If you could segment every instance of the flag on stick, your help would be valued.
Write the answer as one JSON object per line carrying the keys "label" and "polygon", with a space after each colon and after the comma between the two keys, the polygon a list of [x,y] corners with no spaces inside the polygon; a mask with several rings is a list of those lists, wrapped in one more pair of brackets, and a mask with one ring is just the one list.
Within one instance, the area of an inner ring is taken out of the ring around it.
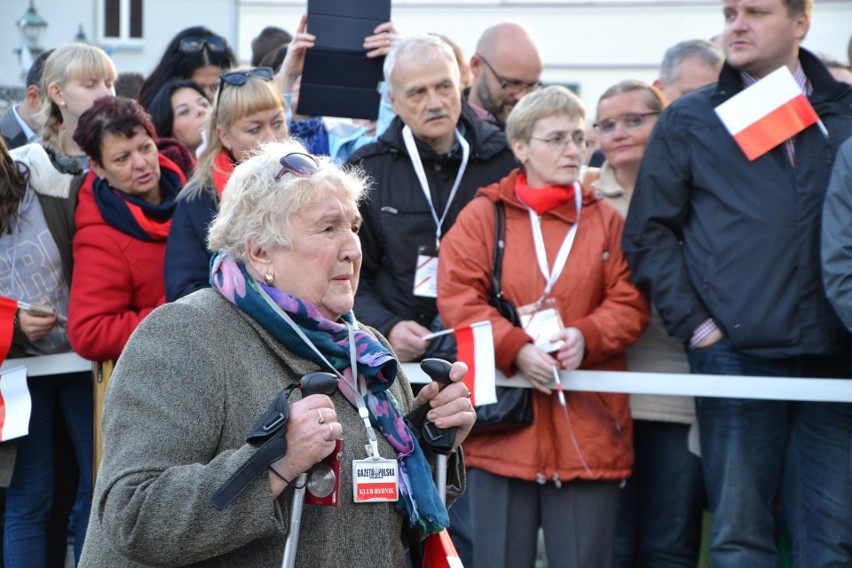
{"label": "flag on stick", "polygon": [[18,308],[18,304],[16,300],[4,297],[0,297],[0,362],[6,359],[12,342],[14,331],[14,319]]}
{"label": "flag on stick", "polygon": [[3,371],[0,375],[0,440],[5,441],[27,435],[32,405],[27,385],[26,370],[25,366]]}
{"label": "flag on stick", "polygon": [[819,118],[787,67],[783,66],[715,108],[715,112],[750,161],[753,161],[780,144],[817,122]]}
{"label": "flag on stick", "polygon": [[469,369],[464,381],[471,393],[471,403],[475,406],[497,402],[496,391],[494,343],[491,322],[486,320],[468,326],[456,328],[455,333],[458,352],[458,360],[466,363]]}
{"label": "flag on stick", "polygon": [[424,553],[423,568],[463,568],[463,564],[460,559],[446,528],[440,532],[427,537],[424,547]]}

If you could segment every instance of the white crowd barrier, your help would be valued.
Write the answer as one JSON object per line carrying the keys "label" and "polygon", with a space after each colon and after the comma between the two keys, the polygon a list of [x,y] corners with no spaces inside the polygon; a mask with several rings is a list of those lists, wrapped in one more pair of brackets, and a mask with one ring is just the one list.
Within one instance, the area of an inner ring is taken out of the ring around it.
{"label": "white crowd barrier", "polygon": [[[562,371],[560,377],[563,389],[570,391],[588,391],[645,394],[702,396],[714,397],[837,402],[852,402],[852,379],[800,378],[650,373],[602,371]],[[20,366],[26,366],[28,376],[41,376],[91,370],[91,362],[73,353],[24,358],[8,359],[0,366],[0,371]],[[417,363],[405,363],[401,365],[411,383],[426,383],[430,380]],[[509,379],[497,372],[496,385],[523,388],[532,388],[530,384],[521,374]]]}
{"label": "white crowd barrier", "polygon": [[0,372],[16,367],[23,366],[27,368],[27,377],[54,375],[75,372],[92,370],[92,362],[84,359],[74,352],[60,354],[39,356],[35,357],[17,358],[6,359],[0,367]]}
{"label": "white crowd barrier", "polygon": [[[852,402],[852,379],[802,378],[681,374],[599,371],[563,371],[559,373],[563,390],[623,393],[759,399],[837,402]],[[508,378],[498,371],[496,379],[496,385],[524,388],[532,388],[531,384],[521,374]],[[416,363],[403,363],[402,367],[412,383],[427,383],[431,380]]]}

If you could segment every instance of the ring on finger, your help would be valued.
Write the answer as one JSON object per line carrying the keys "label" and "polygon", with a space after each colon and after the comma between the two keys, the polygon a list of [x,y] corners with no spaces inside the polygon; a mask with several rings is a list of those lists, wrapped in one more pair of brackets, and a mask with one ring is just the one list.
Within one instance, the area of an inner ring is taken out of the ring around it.
{"label": "ring on finger", "polygon": [[318,408],[313,409],[317,412],[318,416],[318,424],[322,424],[326,422],[322,413],[320,409]]}
{"label": "ring on finger", "polygon": [[330,437],[326,439],[328,440],[326,441],[330,441],[334,440],[334,436],[335,437],[333,425],[330,423],[327,424],[330,433]]}

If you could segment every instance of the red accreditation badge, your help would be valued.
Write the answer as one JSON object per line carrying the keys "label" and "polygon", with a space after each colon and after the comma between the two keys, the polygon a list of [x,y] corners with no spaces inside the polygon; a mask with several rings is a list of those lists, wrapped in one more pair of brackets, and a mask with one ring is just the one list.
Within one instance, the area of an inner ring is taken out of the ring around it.
{"label": "red accreditation badge", "polygon": [[358,503],[379,502],[396,502],[398,498],[397,469],[398,465],[396,460],[376,459],[366,459],[364,460],[353,460],[352,467],[353,492],[354,502]]}

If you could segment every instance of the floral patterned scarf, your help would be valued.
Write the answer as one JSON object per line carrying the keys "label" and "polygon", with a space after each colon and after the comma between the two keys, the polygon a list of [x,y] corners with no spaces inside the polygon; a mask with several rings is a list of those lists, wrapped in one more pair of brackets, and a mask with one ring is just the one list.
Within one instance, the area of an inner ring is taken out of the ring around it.
{"label": "floral patterned scarf", "polygon": [[326,363],[297,334],[268,303],[266,296],[291,317],[329,363],[348,380],[339,382],[339,390],[356,409],[356,396],[363,396],[373,425],[378,428],[398,454],[400,499],[396,510],[408,513],[412,527],[418,525],[427,535],[438,532],[449,525],[448,513],[432,480],[432,471],[414,435],[404,422],[401,407],[389,389],[397,377],[398,365],[391,352],[371,335],[356,327],[354,333],[359,380],[367,394],[354,392],[349,347],[349,326],[356,326],[352,312],[345,314],[338,323],[323,317],[314,305],[256,281],[247,273],[243,264],[224,254],[217,254],[212,258],[210,282],[224,297],[251,316],[276,338],[295,354],[325,367]]}

